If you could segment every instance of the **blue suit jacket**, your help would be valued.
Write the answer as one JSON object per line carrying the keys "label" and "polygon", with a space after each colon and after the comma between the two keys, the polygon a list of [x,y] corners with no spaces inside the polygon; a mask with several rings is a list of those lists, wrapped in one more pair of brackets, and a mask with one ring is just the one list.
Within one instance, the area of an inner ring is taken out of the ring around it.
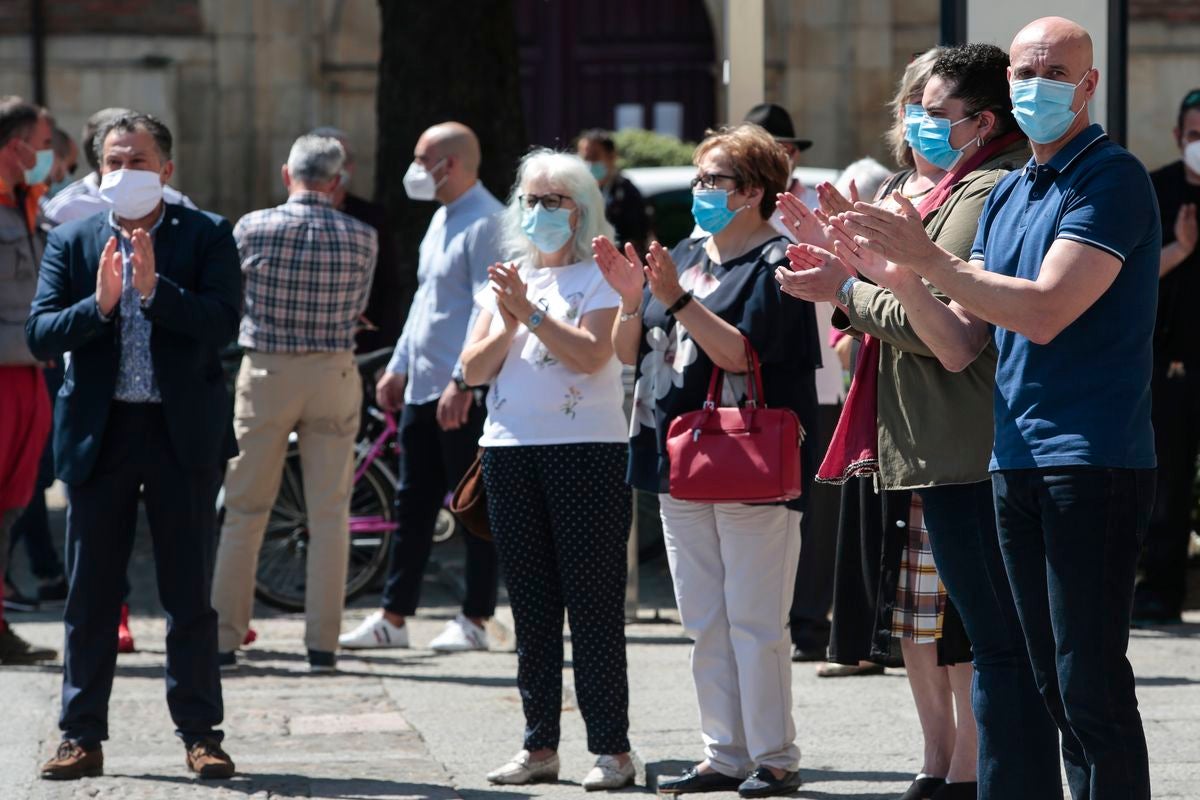
{"label": "blue suit jacket", "polygon": [[[241,283],[239,258],[229,222],[216,215],[167,204],[163,221],[155,234],[154,251],[158,280],[153,302],[142,312],[153,322],[150,341],[151,357],[175,456],[185,468],[216,468],[238,452],[232,428],[232,412],[218,350],[235,336],[239,322]],[[35,356],[46,361],[69,351],[72,357],[55,405],[54,451],[57,474],[67,484],[86,482],[96,464],[117,382],[119,357],[119,306],[107,322],[101,319],[95,297],[99,257],[112,233],[106,212],[60,226],[50,233],[41,266],[37,291],[26,326],[27,343]]]}

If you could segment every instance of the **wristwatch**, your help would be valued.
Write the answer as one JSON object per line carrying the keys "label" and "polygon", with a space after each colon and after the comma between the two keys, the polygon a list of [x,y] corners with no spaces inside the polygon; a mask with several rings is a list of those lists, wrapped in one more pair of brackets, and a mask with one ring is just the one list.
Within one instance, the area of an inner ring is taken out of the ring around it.
{"label": "wristwatch", "polygon": [[460,375],[453,375],[453,381],[457,389],[461,392],[469,391],[472,387],[468,384],[465,381]]}
{"label": "wristwatch", "polygon": [[544,320],[544,313],[540,310],[535,309],[531,314],[529,319],[526,324],[529,329],[532,330],[536,329]]}
{"label": "wristwatch", "polygon": [[851,294],[853,286],[857,281],[857,277],[849,276],[843,282],[835,292],[835,297],[838,303],[849,308],[851,301]]}

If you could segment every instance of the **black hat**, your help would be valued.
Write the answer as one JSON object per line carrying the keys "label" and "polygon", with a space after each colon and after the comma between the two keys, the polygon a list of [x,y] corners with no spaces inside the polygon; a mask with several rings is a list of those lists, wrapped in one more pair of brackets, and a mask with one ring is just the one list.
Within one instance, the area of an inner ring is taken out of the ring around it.
{"label": "black hat", "polygon": [[802,151],[812,147],[813,141],[797,138],[791,117],[787,110],[776,104],[764,103],[755,106],[745,115],[744,122],[753,123],[762,127],[779,142],[793,144],[798,150]]}

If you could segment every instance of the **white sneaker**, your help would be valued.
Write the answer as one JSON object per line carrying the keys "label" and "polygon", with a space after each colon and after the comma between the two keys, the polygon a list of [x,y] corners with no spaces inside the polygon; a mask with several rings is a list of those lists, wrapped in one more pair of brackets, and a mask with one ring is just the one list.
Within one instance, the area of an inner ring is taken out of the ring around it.
{"label": "white sneaker", "polygon": [[444,629],[429,645],[430,649],[439,652],[459,652],[473,650],[480,650],[485,651],[489,649],[489,642],[486,630],[459,613],[455,619],[447,623]]}
{"label": "white sneaker", "polygon": [[385,618],[382,611],[377,610],[366,618],[359,626],[352,631],[339,637],[338,643],[340,647],[347,649],[404,648],[410,647],[407,626],[395,626]]}
{"label": "white sneaker", "polygon": [[541,782],[552,782],[557,780],[560,766],[559,757],[556,753],[542,760],[532,761],[530,751],[522,750],[505,764],[487,774],[486,778],[490,783],[506,785],[518,785]]}
{"label": "white sneaker", "polygon": [[597,759],[595,765],[583,779],[582,786],[587,791],[618,789],[631,785],[635,782],[636,770],[632,757],[628,758],[623,765],[614,755],[600,755]]}

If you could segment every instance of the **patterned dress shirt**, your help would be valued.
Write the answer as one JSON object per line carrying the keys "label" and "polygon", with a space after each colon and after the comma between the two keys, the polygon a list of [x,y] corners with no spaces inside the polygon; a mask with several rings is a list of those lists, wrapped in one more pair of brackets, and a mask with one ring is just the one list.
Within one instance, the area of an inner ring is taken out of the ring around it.
{"label": "patterned dress shirt", "polygon": [[[123,287],[119,303],[119,361],[117,381],[114,396],[115,400],[132,403],[161,403],[162,399],[155,377],[150,350],[152,323],[142,312],[142,308],[151,304],[155,295],[154,291],[143,301],[132,281],[132,243],[122,230],[115,214],[109,212],[109,224],[116,236],[123,263]],[[164,206],[157,220],[148,232],[153,241],[165,215]]]}
{"label": "patterned dress shirt", "polygon": [[284,205],[249,213],[237,223],[233,234],[238,245],[244,279],[244,311],[238,341],[242,347],[263,352],[328,352],[353,350],[356,323],[367,303],[378,245],[375,229],[333,208],[327,195],[303,191],[292,194]]}

